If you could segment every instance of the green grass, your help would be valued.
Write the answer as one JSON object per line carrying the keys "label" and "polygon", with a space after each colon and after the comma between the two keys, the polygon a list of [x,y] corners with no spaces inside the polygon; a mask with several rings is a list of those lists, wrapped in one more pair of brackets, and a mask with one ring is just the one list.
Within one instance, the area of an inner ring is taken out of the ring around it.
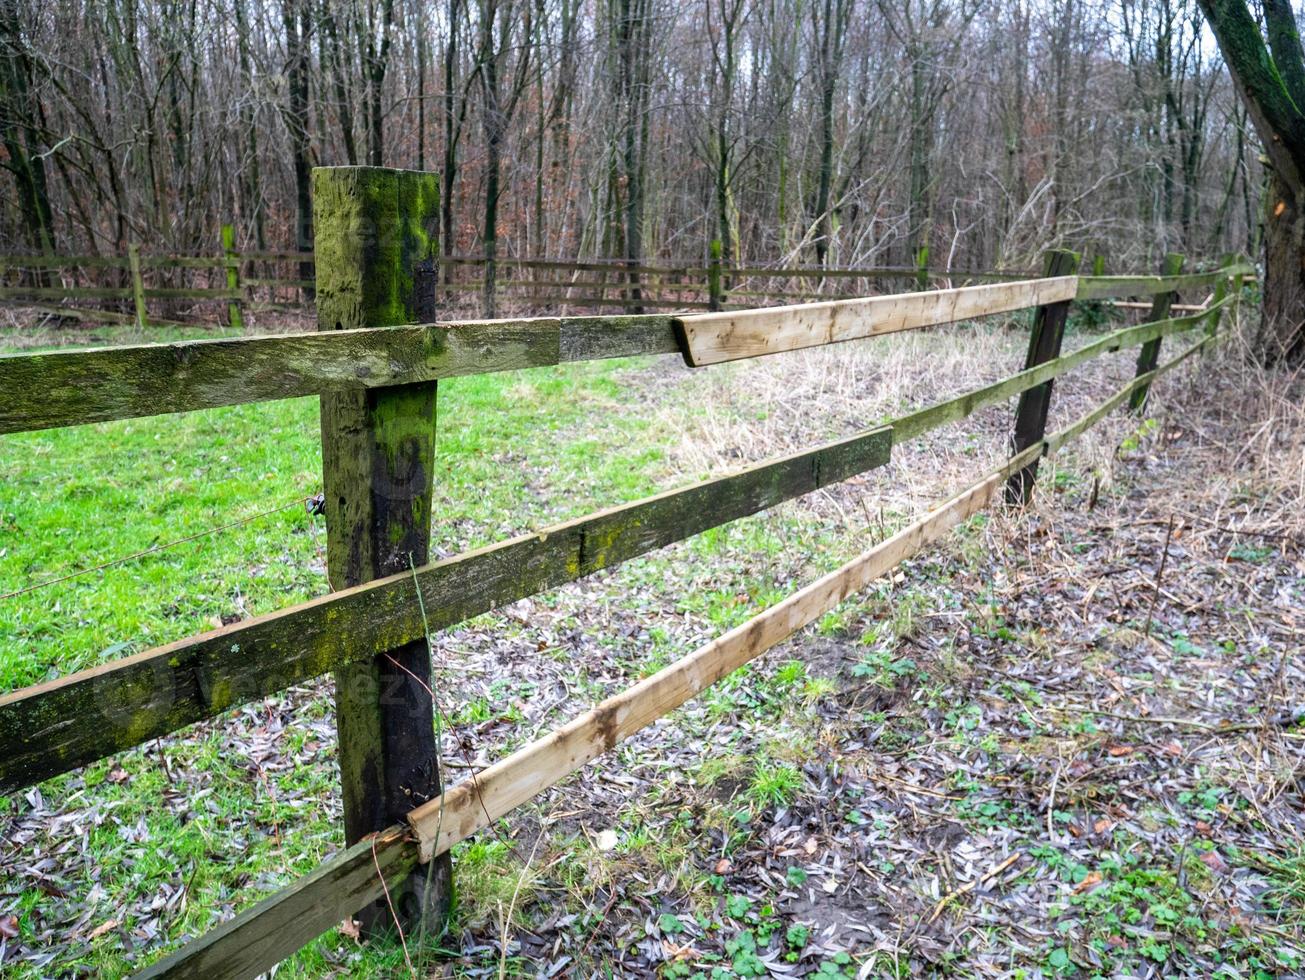
{"label": "green grass", "polygon": [[[210,628],[218,622],[266,612],[324,592],[325,525],[297,502],[321,490],[317,401],[295,400],[6,436],[0,458],[0,593],[7,593],[282,507],[271,515],[33,592],[0,601],[0,688],[13,689]],[[433,551],[441,554],[478,546],[607,504],[638,498],[666,481],[659,440],[644,437],[652,424],[640,418],[623,418],[619,430],[597,424],[606,414],[620,410],[620,364],[610,363],[445,381],[440,386]]]}

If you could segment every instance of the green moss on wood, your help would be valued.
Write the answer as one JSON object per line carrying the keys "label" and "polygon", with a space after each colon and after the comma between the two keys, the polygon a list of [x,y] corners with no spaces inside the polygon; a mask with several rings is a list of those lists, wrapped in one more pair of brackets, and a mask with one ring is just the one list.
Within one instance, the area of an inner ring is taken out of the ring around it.
{"label": "green moss on wood", "polygon": [[319,330],[388,326],[416,321],[414,273],[419,262],[438,259],[437,229],[439,190],[437,174],[364,167],[316,168],[313,173],[316,275]]}

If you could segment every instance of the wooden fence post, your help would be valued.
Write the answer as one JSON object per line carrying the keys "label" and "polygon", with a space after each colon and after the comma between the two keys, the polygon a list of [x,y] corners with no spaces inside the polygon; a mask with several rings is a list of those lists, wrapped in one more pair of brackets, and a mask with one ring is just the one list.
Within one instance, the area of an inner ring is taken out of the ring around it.
{"label": "wooden fence post", "polygon": [[645,311],[642,302],[643,298],[641,278],[640,274],[637,270],[636,260],[632,258],[627,258],[625,263],[627,268],[625,293],[627,301],[631,305],[626,308],[632,313],[641,314]]}
{"label": "wooden fence post", "polygon": [[128,248],[131,285],[135,309],[136,325],[142,329],[148,327],[148,322],[138,243],[131,243]]}
{"label": "wooden fence post", "polygon": [[[1240,317],[1240,310],[1246,279],[1245,274],[1239,273],[1232,277],[1230,286],[1234,298],[1232,306],[1237,316]],[[1243,256],[1238,255],[1233,258],[1234,263],[1241,263],[1245,260]]]}
{"label": "wooden fence post", "polygon": [[916,279],[917,291],[927,291],[929,283],[929,249],[928,245],[924,245],[919,248],[916,257],[916,268],[917,272]]}
{"label": "wooden fence post", "polygon": [[[221,235],[224,257],[226,261],[226,285],[229,290],[240,290],[239,256],[236,250],[234,224],[226,223],[221,226]],[[234,328],[243,328],[243,315],[239,298],[228,301],[228,325]]]}
{"label": "wooden fence post", "polygon": [[[328,531],[327,569],[331,587],[337,590],[427,563],[429,550],[436,419],[436,382],[423,382],[321,395],[325,511]],[[439,187],[436,174],[367,167],[332,167],[313,170],[317,315],[319,330],[379,327],[435,319],[435,261],[438,257]],[[393,825],[411,809],[440,793],[429,649],[424,638],[335,673],[337,723],[347,844]],[[447,916],[451,891],[451,864],[424,867],[405,881],[386,883],[404,931],[440,934]],[[369,935],[385,931],[392,919],[386,902],[377,902],[357,913]]]}
{"label": "wooden fence post", "polygon": [[723,307],[722,278],[722,242],[718,239],[713,239],[709,245],[708,284],[708,298],[710,311],[720,311]]}
{"label": "wooden fence post", "polygon": [[[1065,301],[1038,306],[1034,315],[1024,369],[1034,367],[1059,356],[1070,303]],[[1012,447],[1014,456],[1041,441],[1045,432],[1054,381],[1049,380],[1022,393],[1018,405]],[[1008,503],[1023,505],[1030,499],[1038,468],[1038,458],[1011,476],[1007,484],[1006,495]],[[1073,276],[1078,269],[1079,255],[1068,250],[1052,250],[1045,254],[1043,277]]]}
{"label": "wooden fence post", "polygon": [[[1136,376],[1140,376],[1154,370],[1158,363],[1161,338],[1157,338],[1141,346],[1137,359]],[[1171,306],[1177,294],[1174,290],[1155,294],[1150,312],[1145,322],[1152,322],[1168,318]],[[1168,253],[1162,262],[1161,275],[1166,276],[1178,275],[1182,269],[1185,256],[1175,253]],[[1130,395],[1130,410],[1139,414],[1144,411],[1149,390],[1149,385],[1141,385]]]}
{"label": "wooden fence post", "polygon": [[[1217,334],[1223,311],[1219,304],[1223,302],[1229,294],[1231,276],[1225,275],[1217,280],[1214,286],[1210,306],[1215,307],[1207,318],[1206,333],[1211,338]],[[1219,269],[1225,269],[1235,261],[1235,257],[1225,254],[1220,263]],[[1202,359],[1209,356],[1210,348],[1206,347],[1202,351]]]}

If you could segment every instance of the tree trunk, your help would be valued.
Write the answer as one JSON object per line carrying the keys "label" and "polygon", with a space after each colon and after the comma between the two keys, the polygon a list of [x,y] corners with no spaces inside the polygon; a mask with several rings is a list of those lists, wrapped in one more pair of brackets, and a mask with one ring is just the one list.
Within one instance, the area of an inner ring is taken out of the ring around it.
{"label": "tree trunk", "polygon": [[[457,241],[454,232],[454,202],[458,163],[458,145],[466,109],[465,98],[459,107],[456,90],[458,51],[458,28],[462,0],[449,0],[448,9],[449,32],[444,61],[444,139],[441,187],[441,242],[445,254],[456,252]],[[452,282],[454,265],[444,265],[443,281],[446,285]]]}
{"label": "tree trunk", "polygon": [[[255,104],[252,99],[244,99],[241,104],[240,125],[244,132],[246,148],[246,161],[242,169],[241,192],[245,220],[253,225],[256,246],[259,251],[266,251],[265,217],[262,202],[262,191],[258,149],[258,134]],[[254,77],[249,39],[250,34],[245,0],[235,0],[234,11],[237,30],[238,53],[241,76],[246,84],[252,84]]]}
{"label": "tree trunk", "polygon": [[482,295],[483,317],[492,318],[497,315],[496,295],[498,210],[500,191],[502,142],[505,123],[502,112],[498,56],[501,48],[494,45],[495,19],[500,13],[496,2],[484,4],[481,11],[483,36],[481,47],[480,79],[483,93],[482,120],[485,135],[486,157],[484,177],[485,189],[482,236],[484,266]]}
{"label": "tree trunk", "polygon": [[1200,6],[1219,44],[1235,86],[1261,139],[1271,176],[1266,189],[1264,217],[1264,266],[1262,319],[1256,353],[1267,364],[1305,362],[1305,337],[1302,333],[1305,305],[1305,152],[1305,56],[1293,7],[1287,0],[1265,0],[1259,7],[1264,30],[1244,0],[1200,0]]}
{"label": "tree trunk", "polygon": [[825,0],[819,57],[820,71],[820,156],[814,215],[817,225],[815,244],[816,264],[824,268],[830,250],[833,231],[830,210],[830,195],[833,179],[834,123],[834,101],[841,58],[842,42],[842,0]]}
{"label": "tree trunk", "polygon": [[0,117],[7,123],[3,127],[3,145],[9,159],[0,163],[13,174],[21,213],[33,250],[42,253],[54,253],[53,215],[48,193],[44,156],[41,152],[41,140],[32,116],[34,102],[30,94],[32,73],[22,38],[17,5],[13,0],[6,0],[0,8],[0,37],[8,51],[0,52]]}
{"label": "tree trunk", "polygon": [[1256,347],[1265,363],[1298,362],[1305,358],[1305,208],[1287,189],[1285,182],[1275,176],[1270,180],[1263,238],[1265,248],[1262,317]]}
{"label": "tree trunk", "polygon": [[[308,73],[306,39],[310,29],[306,4],[301,0],[283,0],[282,11],[287,40],[288,82],[288,102],[283,111],[290,137],[296,188],[296,250],[307,253],[313,249],[312,198],[311,194],[308,125]],[[306,280],[313,279],[313,264],[306,261],[300,264],[300,278]],[[311,301],[315,294],[312,287],[304,287],[303,294],[305,301]]]}

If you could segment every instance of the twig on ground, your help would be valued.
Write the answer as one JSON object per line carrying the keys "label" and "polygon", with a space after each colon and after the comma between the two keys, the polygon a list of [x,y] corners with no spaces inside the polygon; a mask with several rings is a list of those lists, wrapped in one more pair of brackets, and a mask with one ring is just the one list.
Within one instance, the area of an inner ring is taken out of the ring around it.
{"label": "twig on ground", "polygon": [[1169,518],[1161,559],[1157,571],[1154,583],[1154,589],[1143,633],[1144,637],[1149,638],[1155,609],[1160,593],[1162,580],[1168,559],[1169,549],[1174,527],[1174,518],[1172,513]]}
{"label": "twig on ground", "polygon": [[1269,727],[1294,725],[1305,718],[1305,707],[1279,713],[1279,715],[1254,722],[1229,723],[1217,725],[1190,719],[1176,717],[1129,715],[1086,707],[1073,707],[1074,710],[1128,722],[1182,727],[1186,727],[1218,735],[1260,730]]}
{"label": "twig on ground", "polygon": [[371,849],[374,865],[381,884],[386,902],[400,939],[406,964],[410,976],[416,977],[416,973],[411,960],[406,939],[401,922],[394,907],[389,889],[379,864],[376,849],[376,834],[371,834]]}
{"label": "twig on ground", "polygon": [[1022,857],[1022,852],[1016,852],[997,865],[991,868],[981,876],[963,884],[946,895],[937,903],[929,920],[930,924],[936,920],[949,902],[963,894],[973,890],[980,884],[994,877],[1007,869]]}
{"label": "twig on ground", "polygon": [[507,964],[508,930],[513,915],[523,882],[529,873],[539,845],[542,838],[542,834],[536,838],[529,858],[523,866],[518,877],[506,913],[500,917],[500,951],[499,980],[505,980]]}

